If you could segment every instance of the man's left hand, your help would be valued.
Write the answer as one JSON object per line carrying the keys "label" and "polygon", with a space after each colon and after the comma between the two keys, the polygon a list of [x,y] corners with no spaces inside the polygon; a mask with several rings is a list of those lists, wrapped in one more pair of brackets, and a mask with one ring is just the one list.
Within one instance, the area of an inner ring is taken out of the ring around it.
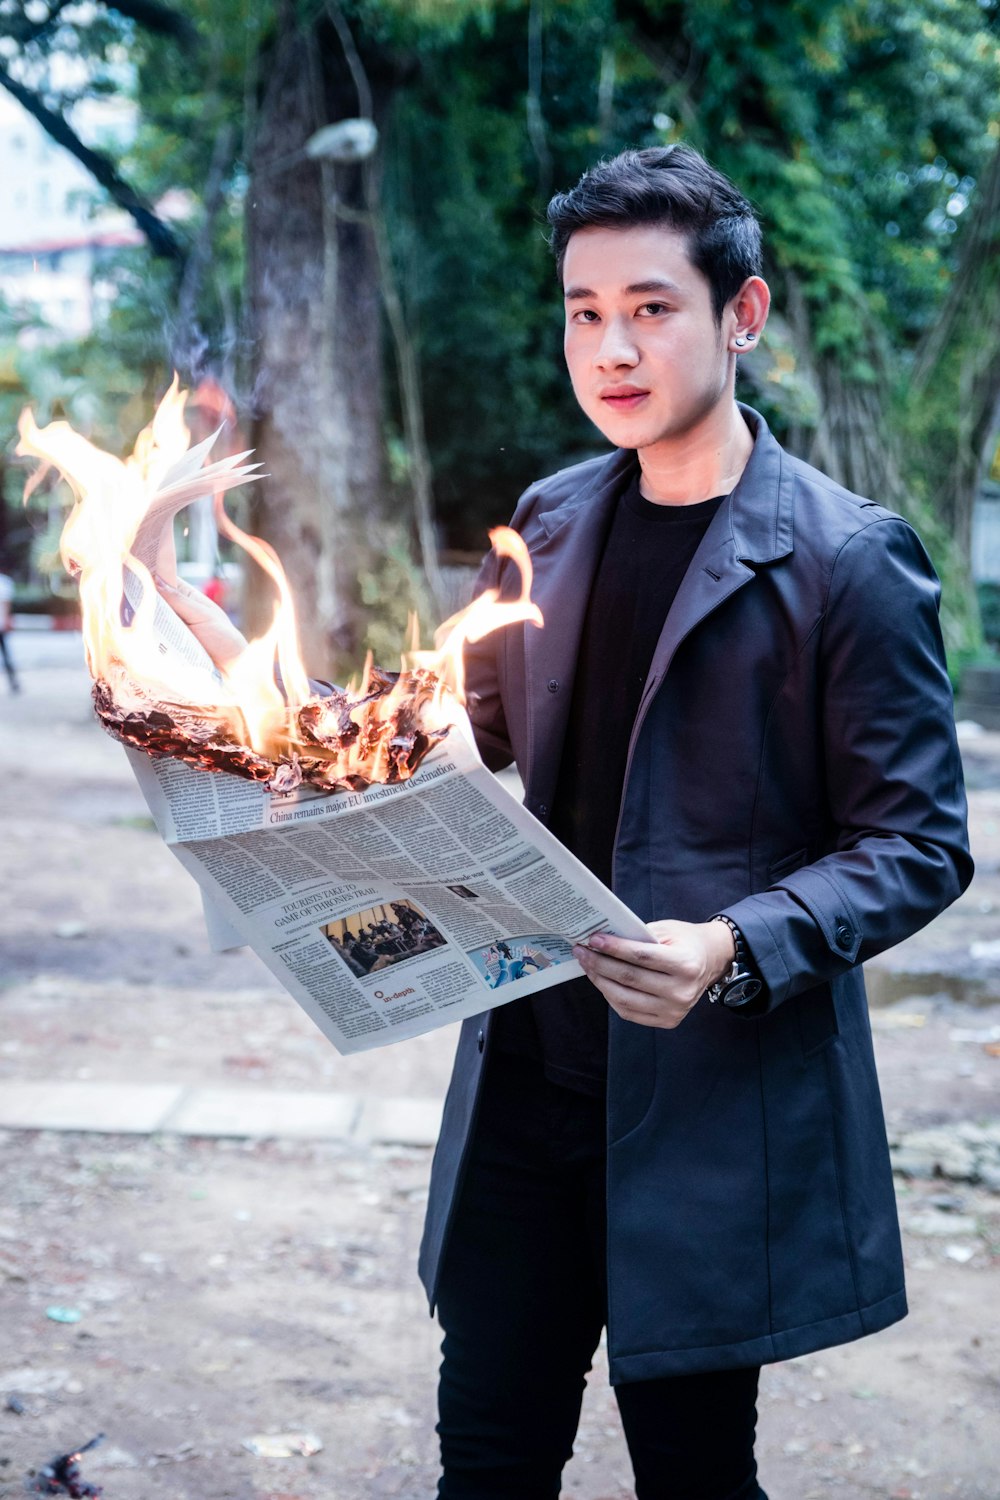
{"label": "man's left hand", "polygon": [[576,946],[573,952],[590,981],[599,989],[618,1016],[638,1024],[669,1029],[677,1027],[709,987],[727,972],[736,956],[733,935],[726,922],[716,921],[698,924],[675,921],[660,921],[647,924],[657,940],[653,943],[638,942],[603,933],[593,935],[586,946]]}

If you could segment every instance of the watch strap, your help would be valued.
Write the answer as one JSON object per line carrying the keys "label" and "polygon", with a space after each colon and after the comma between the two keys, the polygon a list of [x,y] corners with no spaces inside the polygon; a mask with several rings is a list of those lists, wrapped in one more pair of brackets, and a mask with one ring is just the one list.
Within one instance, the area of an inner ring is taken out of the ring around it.
{"label": "watch strap", "polygon": [[[720,1003],[731,1008],[737,1008],[747,1003],[758,995],[763,986],[754,966],[750,960],[742,933],[734,921],[724,914],[716,914],[711,920],[723,922],[729,927],[734,939],[734,959],[728,970],[706,992],[710,1003]],[[731,990],[732,998],[726,993]]]}

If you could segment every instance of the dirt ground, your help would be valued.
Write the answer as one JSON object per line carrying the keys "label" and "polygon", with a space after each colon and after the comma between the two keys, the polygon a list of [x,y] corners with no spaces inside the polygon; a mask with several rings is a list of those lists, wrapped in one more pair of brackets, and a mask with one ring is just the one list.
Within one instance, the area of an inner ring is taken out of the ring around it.
{"label": "dirt ground", "polygon": [[[417,1146],[0,1131],[0,1496],[24,1494],[26,1475],[103,1430],[107,1438],[81,1465],[108,1500],[428,1500],[435,1490],[434,1392],[439,1341],[414,1274],[431,1152]],[[75,639],[16,639],[25,693],[0,699],[0,1080],[178,1083],[440,1098],[455,1042],[452,1030],[352,1059],[340,1058],[252,955],[208,952],[195,887],[153,833],[120,751],[92,722]],[[1000,736],[967,740],[978,880],[952,912],[878,967],[873,1019],[891,1138],[912,1153],[929,1127],[946,1175],[898,1179],[912,1315],[881,1336],[764,1370],[758,1456],[769,1500],[884,1497],[888,1500],[1000,1500],[1000,842]],[[565,1477],[566,1497],[613,1500],[629,1495],[628,1464],[602,1359],[588,1387],[577,1451]],[[313,1457],[254,1457],[243,1440],[281,1432],[314,1433],[324,1445]],[[969,1127],[978,1127],[976,1165],[969,1169]]]}

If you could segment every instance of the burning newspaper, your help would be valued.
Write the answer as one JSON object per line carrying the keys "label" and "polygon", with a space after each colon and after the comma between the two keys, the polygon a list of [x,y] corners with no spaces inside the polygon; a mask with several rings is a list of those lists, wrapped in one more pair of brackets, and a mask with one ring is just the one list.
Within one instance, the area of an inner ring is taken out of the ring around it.
{"label": "burning newspaper", "polygon": [[171,758],[127,752],[161,835],[201,887],[216,946],[249,944],[341,1053],[351,1053],[422,1033],[581,974],[570,948],[596,931],[610,930],[648,941],[645,927],[512,796],[482,764],[462,729],[455,726],[406,782],[333,795],[305,787],[284,795],[226,774],[203,772]]}
{"label": "burning newspaper", "polygon": [[644,925],[509,794],[478,758],[462,703],[462,646],[516,620],[543,624],[530,598],[530,562],[520,538],[502,527],[492,538],[522,570],[520,598],[503,602],[491,590],[441,628],[435,652],[409,651],[398,675],[369,666],[359,692],[314,693],[298,657],[292,599],[276,558],[263,544],[238,531],[217,504],[220,523],[273,575],[280,600],[271,629],[228,662],[212,657],[158,593],[157,581],[176,584],[171,524],[176,511],[200,494],[222,491],[255,476],[246,453],[205,465],[213,440],[190,450],[176,383],[126,465],[101,452],[62,423],[41,431],[23,419],[21,449],[61,468],[78,495],[63,536],[63,559],[80,579],[85,641],[100,722],[122,741],[162,838],[201,887],[210,939],[216,949],[248,944],[342,1054],[356,1052],[419,1034],[581,974],[571,946],[604,929],[651,941]]}

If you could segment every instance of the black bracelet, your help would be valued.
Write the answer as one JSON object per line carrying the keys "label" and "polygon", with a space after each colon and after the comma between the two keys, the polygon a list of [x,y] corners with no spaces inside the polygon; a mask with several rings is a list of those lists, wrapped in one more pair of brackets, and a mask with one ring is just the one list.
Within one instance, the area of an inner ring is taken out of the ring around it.
{"label": "black bracelet", "polygon": [[732,919],[723,914],[717,914],[710,920],[725,923],[729,928],[733,936],[735,948],[734,962],[742,968],[746,961],[746,946],[741,932]]}

